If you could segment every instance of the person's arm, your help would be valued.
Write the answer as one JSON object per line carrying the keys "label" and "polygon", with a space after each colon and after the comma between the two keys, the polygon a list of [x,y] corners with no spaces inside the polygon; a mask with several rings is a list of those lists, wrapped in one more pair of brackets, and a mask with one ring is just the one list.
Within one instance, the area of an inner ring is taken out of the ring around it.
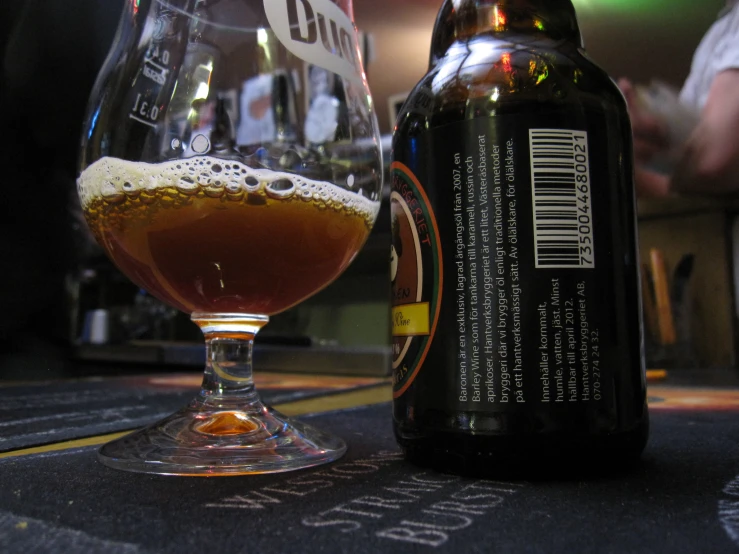
{"label": "person's arm", "polygon": [[663,123],[654,116],[642,110],[638,103],[636,90],[628,79],[620,79],[618,84],[624,95],[628,105],[632,129],[635,164],[635,182],[637,195],[642,198],[655,198],[667,196],[670,191],[670,177],[646,168],[656,154],[664,150],[669,146],[666,129]]}
{"label": "person's arm", "polygon": [[671,180],[669,176],[647,169],[642,166],[635,167],[635,179],[637,195],[642,198],[661,198],[666,196],[670,193],[671,187]]}
{"label": "person's arm", "polygon": [[708,99],[697,126],[688,140],[676,168],[671,177],[668,188],[672,191],[711,194],[729,193],[739,191],[739,69],[729,69],[718,74],[711,86]]}

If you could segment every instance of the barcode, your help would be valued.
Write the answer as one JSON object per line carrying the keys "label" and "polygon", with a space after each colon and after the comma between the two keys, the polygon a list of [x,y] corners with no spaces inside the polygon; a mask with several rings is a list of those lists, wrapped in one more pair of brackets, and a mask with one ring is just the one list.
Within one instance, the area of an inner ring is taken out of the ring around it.
{"label": "barcode", "polygon": [[592,212],[587,133],[583,131],[556,129],[531,129],[530,139],[536,268],[595,268]]}

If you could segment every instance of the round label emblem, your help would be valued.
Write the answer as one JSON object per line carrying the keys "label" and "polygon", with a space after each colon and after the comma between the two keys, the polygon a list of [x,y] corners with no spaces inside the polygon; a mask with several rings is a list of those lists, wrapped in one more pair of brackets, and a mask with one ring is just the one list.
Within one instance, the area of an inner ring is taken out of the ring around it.
{"label": "round label emblem", "polygon": [[396,397],[402,395],[415,378],[422,366],[434,336],[439,316],[443,280],[442,255],[436,221],[427,197],[423,188],[411,171],[403,164],[397,162],[391,165],[391,211],[392,233],[391,259],[392,301],[392,364],[394,380],[394,393]]}

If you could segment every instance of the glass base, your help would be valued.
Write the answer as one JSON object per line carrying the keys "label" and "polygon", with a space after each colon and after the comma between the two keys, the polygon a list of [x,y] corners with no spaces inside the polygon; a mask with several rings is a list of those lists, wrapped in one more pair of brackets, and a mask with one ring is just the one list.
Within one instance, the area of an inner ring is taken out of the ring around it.
{"label": "glass base", "polygon": [[283,472],[316,466],[339,459],[347,451],[344,441],[300,422],[292,420],[276,411],[260,405],[256,410],[245,411],[188,407],[153,425],[106,444],[99,450],[98,457],[104,465],[117,469],[145,473],[187,476],[229,476]]}

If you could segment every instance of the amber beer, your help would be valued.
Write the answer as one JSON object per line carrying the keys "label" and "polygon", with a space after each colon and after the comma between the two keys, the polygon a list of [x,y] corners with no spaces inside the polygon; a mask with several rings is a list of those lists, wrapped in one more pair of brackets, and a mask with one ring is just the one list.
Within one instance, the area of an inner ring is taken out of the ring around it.
{"label": "amber beer", "polygon": [[229,313],[273,315],[294,305],[333,281],[350,263],[367,238],[378,208],[377,204],[328,182],[312,181],[293,174],[256,170],[238,162],[199,157],[157,164],[134,163],[112,158],[103,158],[85,170],[78,181],[85,216],[95,237],[118,267],[136,283],[167,303],[187,313]]}
{"label": "amber beer", "polygon": [[609,77],[584,55],[574,9],[569,0],[445,0],[433,33],[430,70],[411,93],[397,121],[391,170],[393,317],[394,428],[397,439],[411,461],[448,470],[491,474],[522,471],[536,475],[598,469],[638,458],[645,445],[648,425],[641,333],[631,131],[624,98]]}

